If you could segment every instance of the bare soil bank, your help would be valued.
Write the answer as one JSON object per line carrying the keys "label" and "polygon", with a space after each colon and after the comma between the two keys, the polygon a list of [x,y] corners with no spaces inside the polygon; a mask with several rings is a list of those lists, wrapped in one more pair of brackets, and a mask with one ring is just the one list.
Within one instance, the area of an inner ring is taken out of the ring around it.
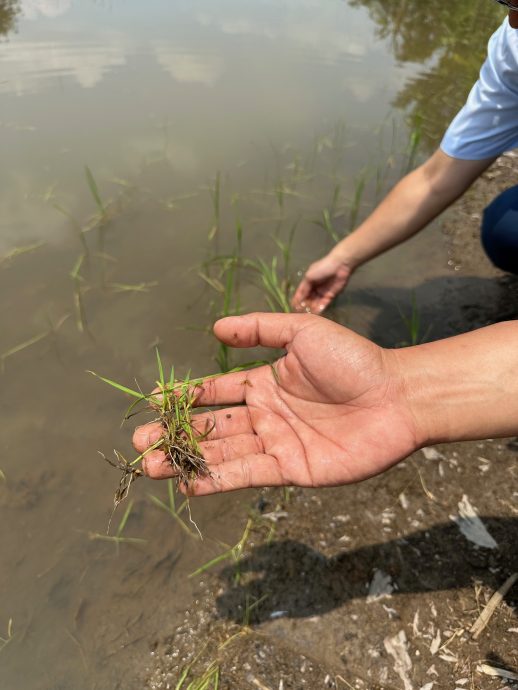
{"label": "bare soil bank", "polygon": [[[438,690],[459,688],[488,690],[518,687],[511,679],[518,671],[518,583],[511,588],[476,641],[469,630],[491,597],[518,568],[518,443],[510,439],[454,444],[421,450],[386,474],[355,486],[324,490],[263,490],[251,508],[255,524],[238,568],[228,566],[199,575],[199,597],[186,608],[184,624],[156,637],[139,687],[159,690],[176,687],[183,669],[193,662],[191,677],[200,676],[213,660],[219,664],[221,689],[353,688],[375,690]],[[490,266],[479,244],[480,211],[500,190],[517,183],[518,157],[503,156],[456,205],[446,221],[445,234],[450,247],[452,272],[483,279],[481,286],[491,285],[490,300],[484,300],[484,287],[466,295],[459,331],[516,316],[518,295],[517,282]],[[474,507],[489,536],[476,537],[476,520],[468,515]]]}

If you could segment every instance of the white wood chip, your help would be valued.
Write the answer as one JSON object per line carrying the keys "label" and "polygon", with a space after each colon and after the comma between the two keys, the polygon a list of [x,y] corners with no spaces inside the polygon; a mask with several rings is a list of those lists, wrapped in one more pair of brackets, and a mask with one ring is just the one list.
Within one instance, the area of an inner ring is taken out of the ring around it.
{"label": "white wood chip", "polygon": [[436,635],[431,644],[430,648],[430,652],[432,656],[436,654],[438,651],[440,647],[441,643],[441,633],[438,629]]}
{"label": "white wood chip", "polygon": [[401,679],[405,690],[413,690],[413,686],[408,674],[412,669],[412,663],[408,651],[408,644],[405,632],[402,629],[398,634],[393,637],[388,637],[384,639],[384,645],[386,650],[394,659],[394,669],[396,673]]}
{"label": "white wood chip", "polygon": [[419,610],[417,610],[414,615],[412,627],[413,635],[415,637],[421,637],[421,634],[419,630]]}
{"label": "white wood chip", "polygon": [[496,667],[486,664],[479,664],[476,669],[478,672],[483,673],[490,676],[504,678],[510,680],[514,680],[518,681],[518,673],[513,672],[506,669]]}
{"label": "white wood chip", "polygon": [[371,603],[381,600],[381,599],[390,597],[395,588],[391,576],[385,573],[382,570],[378,569],[374,571],[372,580],[369,587],[369,590],[366,602]]}
{"label": "white wood chip", "polygon": [[466,495],[464,494],[458,505],[459,511],[459,516],[449,516],[454,521],[455,521],[461,532],[468,540],[480,547],[491,549],[498,549],[498,544],[490,534]]}
{"label": "white wood chip", "polygon": [[421,449],[421,450],[426,460],[444,460],[445,456],[433,447],[425,447]]}

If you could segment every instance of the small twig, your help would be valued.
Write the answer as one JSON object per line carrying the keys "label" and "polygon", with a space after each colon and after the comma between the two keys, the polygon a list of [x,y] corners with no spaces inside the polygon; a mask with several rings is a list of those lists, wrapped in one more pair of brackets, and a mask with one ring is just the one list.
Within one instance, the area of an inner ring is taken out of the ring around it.
{"label": "small twig", "polygon": [[267,686],[266,686],[254,676],[250,674],[247,676],[247,680],[253,685],[261,690],[272,690]]}
{"label": "small twig", "polygon": [[513,573],[493,595],[482,611],[478,618],[470,629],[473,639],[477,639],[488,624],[490,619],[506,595],[516,582],[518,579],[518,573]]}
{"label": "small twig", "polygon": [[497,677],[505,679],[518,681],[518,673],[505,669],[492,666],[484,663],[477,666],[477,671],[493,677]]}
{"label": "small twig", "polygon": [[439,499],[427,488],[423,477],[421,472],[417,464],[412,461],[412,463],[418,474],[422,488],[426,496],[432,501],[440,505]]}

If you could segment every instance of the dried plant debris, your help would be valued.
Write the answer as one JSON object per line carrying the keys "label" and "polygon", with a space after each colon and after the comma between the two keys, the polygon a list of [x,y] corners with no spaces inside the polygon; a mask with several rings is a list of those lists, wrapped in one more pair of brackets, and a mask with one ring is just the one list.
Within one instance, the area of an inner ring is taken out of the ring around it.
{"label": "dried plant debris", "polygon": [[386,637],[384,640],[384,646],[387,653],[393,657],[394,661],[394,670],[401,680],[405,690],[413,690],[413,686],[409,676],[412,670],[412,663],[408,651],[408,644],[405,632],[402,629],[398,634],[392,637]]}
{"label": "dried plant debris", "polygon": [[488,624],[491,618],[507,594],[518,580],[518,573],[513,573],[493,595],[482,611],[478,618],[470,629],[473,639],[477,639]]}

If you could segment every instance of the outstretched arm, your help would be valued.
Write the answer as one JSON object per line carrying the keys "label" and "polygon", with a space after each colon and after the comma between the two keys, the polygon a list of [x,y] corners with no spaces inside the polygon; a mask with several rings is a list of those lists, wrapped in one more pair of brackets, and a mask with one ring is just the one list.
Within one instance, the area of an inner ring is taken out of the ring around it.
{"label": "outstretched arm", "polygon": [[292,302],[294,308],[302,311],[306,310],[316,313],[322,312],[336,295],[345,287],[352,272],[366,262],[415,235],[466,191],[478,176],[493,162],[494,158],[472,161],[453,158],[438,150],[422,165],[403,178],[359,227],[334,247],[328,255],[310,266],[295,293]]}
{"label": "outstretched arm", "polygon": [[[210,419],[211,435],[199,444],[212,474],[196,481],[184,491],[199,495],[250,487],[281,485],[330,486],[360,481],[387,469],[420,447],[434,443],[518,434],[518,322],[502,323],[453,338],[399,350],[383,349],[348,329],[312,315],[252,314],[241,317],[228,317],[217,322],[214,329],[219,340],[235,347],[262,346],[285,349],[286,355],[275,363],[275,375],[269,366],[207,380],[198,395],[198,406],[229,406],[194,418],[202,432]],[[172,466],[162,452],[156,449],[144,457],[144,470],[150,477],[159,479],[173,476]],[[134,445],[141,453],[161,436],[160,424],[149,424],[135,430]]]}

